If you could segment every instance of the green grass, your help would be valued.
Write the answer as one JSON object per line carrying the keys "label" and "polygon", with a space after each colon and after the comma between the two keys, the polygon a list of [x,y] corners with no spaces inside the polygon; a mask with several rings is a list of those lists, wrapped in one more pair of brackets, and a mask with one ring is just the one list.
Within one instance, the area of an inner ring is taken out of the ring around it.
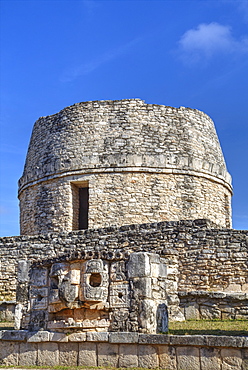
{"label": "green grass", "polygon": [[188,320],[184,322],[169,322],[169,334],[174,335],[216,335],[239,336],[248,336],[248,320]]}
{"label": "green grass", "polygon": [[[169,330],[168,334],[173,335],[216,335],[239,336],[248,336],[248,320],[189,320],[182,322],[169,322]],[[0,330],[14,330],[14,322],[0,322]]]}

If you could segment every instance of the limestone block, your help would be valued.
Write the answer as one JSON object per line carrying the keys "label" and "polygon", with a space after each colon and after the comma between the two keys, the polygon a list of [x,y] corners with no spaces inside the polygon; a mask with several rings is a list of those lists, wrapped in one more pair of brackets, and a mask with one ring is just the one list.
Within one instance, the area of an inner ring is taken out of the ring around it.
{"label": "limestone block", "polygon": [[119,367],[138,367],[138,362],[139,364],[138,357],[138,346],[134,344],[120,344],[119,351]]}
{"label": "limestone block", "polygon": [[17,278],[18,282],[24,283],[29,281],[29,273],[30,261],[26,260],[20,260],[18,261],[17,274]]}
{"label": "limestone block", "polygon": [[68,342],[68,337],[65,333],[55,332],[50,332],[49,339],[49,341],[54,342]]}
{"label": "limestone block", "polygon": [[178,364],[178,370],[199,370],[200,368],[199,348],[182,346],[177,348],[176,349]]}
{"label": "limestone block", "polygon": [[132,253],[129,258],[127,265],[128,278],[141,277],[149,277],[151,272],[149,254],[144,252],[138,252],[136,253]]}
{"label": "limestone block", "polygon": [[117,344],[103,343],[98,343],[98,366],[107,366],[118,367],[118,346]]}
{"label": "limestone block", "polygon": [[107,332],[87,332],[87,341],[102,342],[108,342],[109,338],[109,333]]}
{"label": "limestone block", "polygon": [[86,332],[82,333],[73,333],[69,335],[68,336],[68,341],[73,342],[81,342],[86,341]]}
{"label": "limestone block", "polygon": [[159,345],[158,347],[159,363],[159,367],[164,369],[171,370],[177,370],[176,353],[176,351],[174,347],[165,345]]}
{"label": "limestone block", "polygon": [[240,349],[228,348],[223,348],[225,349],[221,349],[222,365],[222,370],[228,370],[241,369],[242,359],[241,351]]}
{"label": "limestone block", "polygon": [[213,348],[208,348],[210,347],[206,348],[200,348],[200,356],[201,366],[201,370],[220,370],[221,368],[221,363],[220,350]]}
{"label": "limestone block", "polygon": [[139,363],[139,367],[151,368],[152,369],[157,368],[159,365],[159,360],[157,350],[158,349],[154,346],[150,345],[144,345],[140,344],[138,349]]}
{"label": "limestone block", "polygon": [[142,277],[138,278],[133,278],[132,283],[133,281],[133,285],[134,293],[139,299],[144,298],[152,298],[152,291],[151,278],[149,277]]}
{"label": "limestone block", "polygon": [[40,342],[42,343],[38,343],[38,354],[37,365],[40,366],[58,366],[59,364],[59,353],[58,344],[53,342]]}
{"label": "limestone block", "polygon": [[111,332],[113,333],[109,333],[109,342],[112,343],[137,343],[139,338],[139,333],[131,332]]}
{"label": "limestone block", "polygon": [[48,285],[47,284],[47,268],[33,268],[31,272],[31,285],[39,287]]}
{"label": "limestone block", "polygon": [[117,284],[119,283],[112,283],[110,287],[110,294],[109,298],[110,302],[110,307],[129,307],[130,302],[129,301],[129,284],[127,283]]}
{"label": "limestone block", "polygon": [[34,366],[37,364],[38,348],[38,344],[36,343],[31,343],[27,342],[25,343],[20,343],[20,349],[19,362],[19,366]]}
{"label": "limestone block", "polygon": [[202,319],[211,319],[209,320],[216,319],[221,319],[221,311],[218,309],[214,307],[206,306],[200,306],[200,314]]}
{"label": "limestone block", "polygon": [[78,343],[60,343],[59,346],[59,365],[62,366],[77,366],[78,360],[78,355],[79,351],[78,347]]}
{"label": "limestone block", "polygon": [[51,268],[50,273],[50,277],[56,277],[66,275],[69,271],[69,264],[67,263],[54,263]]}
{"label": "limestone block", "polygon": [[19,357],[19,343],[15,342],[9,342],[1,341],[0,344],[0,363],[1,365],[10,366],[16,366],[18,365]]}
{"label": "limestone block", "polygon": [[141,327],[145,333],[156,333],[157,331],[157,308],[155,304],[154,305],[154,301],[146,299],[143,299],[140,303],[140,309],[139,322]]}
{"label": "limestone block", "polygon": [[24,330],[2,330],[4,331],[0,331],[0,339],[4,341],[25,341],[26,337],[27,339],[28,331]]}
{"label": "limestone block", "polygon": [[46,331],[39,331],[37,332],[29,332],[28,337],[27,343],[28,342],[49,342],[50,332]]}
{"label": "limestone block", "polygon": [[200,317],[199,311],[198,304],[194,303],[190,303],[185,306],[185,319],[188,320],[198,320]]}
{"label": "limestone block", "polygon": [[78,366],[97,366],[96,344],[97,343],[89,342],[82,342],[84,343],[79,343],[79,349]]}

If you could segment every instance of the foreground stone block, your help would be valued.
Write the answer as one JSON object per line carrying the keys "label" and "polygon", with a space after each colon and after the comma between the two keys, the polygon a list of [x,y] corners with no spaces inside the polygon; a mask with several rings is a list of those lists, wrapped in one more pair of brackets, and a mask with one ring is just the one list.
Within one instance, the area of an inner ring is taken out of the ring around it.
{"label": "foreground stone block", "polygon": [[177,370],[176,353],[176,351],[174,347],[170,347],[166,345],[160,345],[158,346],[159,362],[159,367],[164,369],[171,370]]}
{"label": "foreground stone block", "polygon": [[118,345],[116,344],[103,343],[99,343],[98,346],[98,366],[108,366],[117,367],[118,365]]}
{"label": "foreground stone block", "polygon": [[36,343],[31,343],[28,342],[24,343],[20,343],[19,365],[20,366],[34,366],[37,364],[38,348],[38,344]]}
{"label": "foreground stone block", "polygon": [[135,344],[120,344],[119,351],[119,367],[138,367],[139,362],[138,359],[138,346]]}
{"label": "foreground stone block", "polygon": [[223,363],[222,364],[222,370],[228,370],[241,369],[242,359],[241,352],[239,349],[229,348],[225,348],[221,350],[221,355]]}
{"label": "foreground stone block", "polygon": [[59,355],[58,344],[53,342],[42,342],[38,344],[38,356],[37,365],[40,366],[58,366],[59,364]]}
{"label": "foreground stone block", "polygon": [[11,342],[0,342],[0,363],[1,365],[10,366],[16,366],[18,365],[19,355],[19,343]]}
{"label": "foreground stone block", "polygon": [[59,365],[62,366],[77,366],[78,362],[78,343],[60,343],[59,346]]}
{"label": "foreground stone block", "polygon": [[212,348],[201,348],[200,350],[201,366],[201,370],[219,370],[221,369],[221,365],[220,350]]}
{"label": "foreground stone block", "polygon": [[178,364],[178,370],[199,370],[200,368],[199,350],[198,348],[190,347],[179,347],[176,349]]}
{"label": "foreground stone block", "polygon": [[83,343],[79,343],[79,350],[78,365],[81,366],[97,366],[96,347],[96,343],[92,343],[84,342]]}
{"label": "foreground stone block", "polygon": [[139,348],[139,367],[152,368],[156,368],[159,366],[159,362],[158,357],[157,350],[155,346],[147,345],[140,345]]}

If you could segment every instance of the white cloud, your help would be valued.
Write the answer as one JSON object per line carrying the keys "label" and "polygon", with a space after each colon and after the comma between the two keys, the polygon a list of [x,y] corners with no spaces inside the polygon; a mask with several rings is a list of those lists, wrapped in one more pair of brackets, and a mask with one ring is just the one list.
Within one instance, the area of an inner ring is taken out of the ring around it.
{"label": "white cloud", "polygon": [[209,60],[213,55],[222,54],[226,54],[241,53],[248,52],[248,37],[246,36],[240,40],[235,39],[232,34],[230,26],[225,26],[218,23],[213,22],[209,24],[201,24],[197,26],[197,28],[186,31],[181,38],[179,42],[179,49],[181,57],[187,62],[196,62],[204,60]]}
{"label": "white cloud", "polygon": [[70,82],[83,75],[87,75],[101,66],[109,62],[114,59],[115,59],[124,54],[132,47],[138,43],[141,39],[142,38],[136,38],[131,41],[117,48],[107,52],[88,62],[86,62],[67,70],[64,74],[61,79],[61,82]]}

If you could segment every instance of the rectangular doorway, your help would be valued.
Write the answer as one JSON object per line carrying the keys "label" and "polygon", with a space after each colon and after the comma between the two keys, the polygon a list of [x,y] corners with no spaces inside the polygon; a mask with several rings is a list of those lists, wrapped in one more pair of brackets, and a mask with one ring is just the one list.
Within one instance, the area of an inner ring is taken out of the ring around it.
{"label": "rectangular doorway", "polygon": [[88,220],[89,202],[89,187],[82,187],[84,188],[79,188],[79,230],[86,229],[88,229]]}

